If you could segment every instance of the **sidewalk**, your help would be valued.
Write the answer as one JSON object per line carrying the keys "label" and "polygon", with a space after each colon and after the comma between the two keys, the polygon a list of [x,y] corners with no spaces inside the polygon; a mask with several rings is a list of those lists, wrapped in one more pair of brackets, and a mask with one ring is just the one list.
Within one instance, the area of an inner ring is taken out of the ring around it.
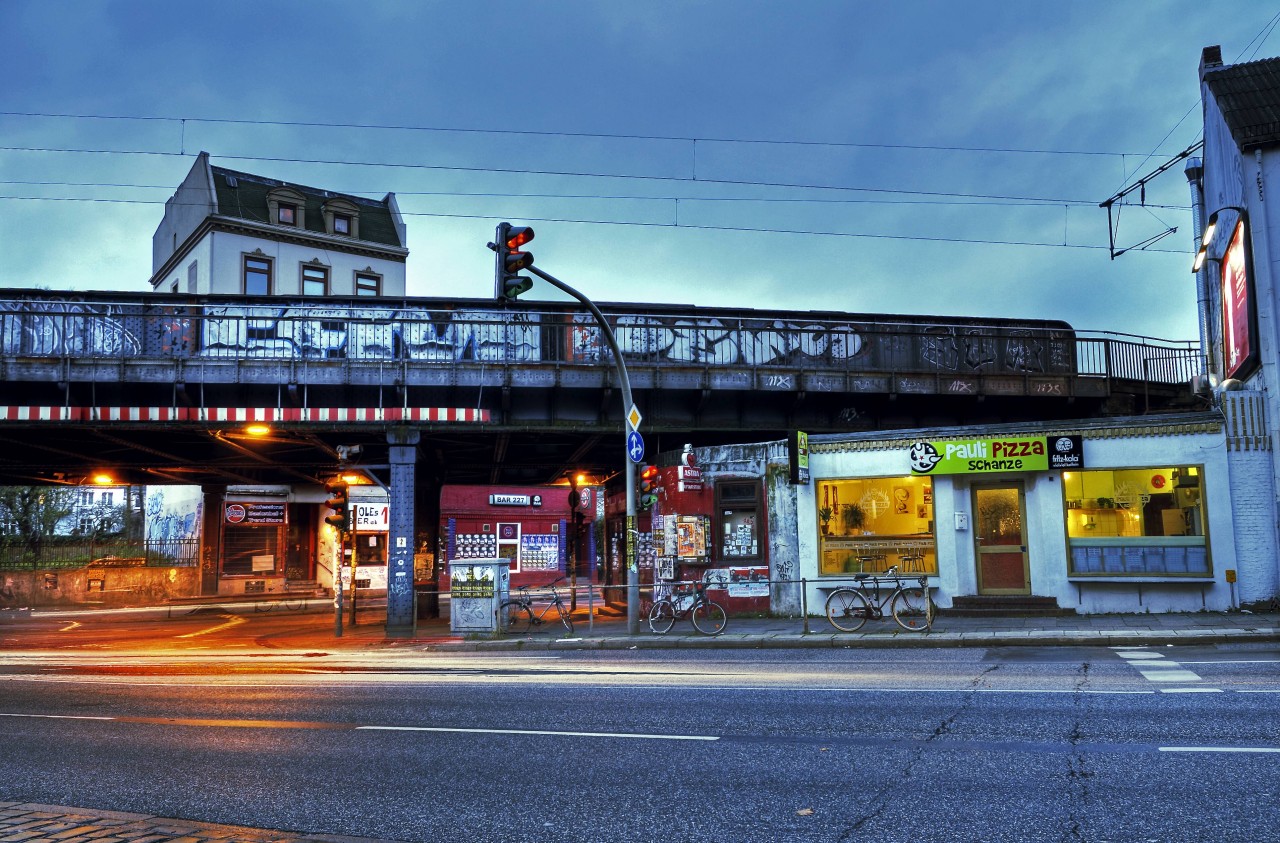
{"label": "sidewalk", "polygon": [[91,840],[96,843],[230,843],[364,843],[391,843],[387,841],[337,835],[297,833],[200,822],[121,812],[0,801],[0,841],[21,841],[25,843],[66,843]]}
{"label": "sidewalk", "polygon": [[345,626],[342,639],[334,639],[331,613],[326,622],[292,636],[291,645],[326,648],[387,646],[460,651],[690,649],[971,647],[1071,645],[1098,646],[1280,642],[1280,613],[1217,612],[1150,614],[1075,615],[1044,617],[965,617],[940,614],[928,633],[905,632],[891,619],[870,621],[857,633],[839,633],[822,617],[743,618],[730,617],[723,634],[707,637],[696,632],[687,620],[679,621],[666,635],[653,634],[642,620],[635,635],[629,635],[625,616],[599,613],[592,620],[581,607],[575,616],[572,636],[556,621],[523,635],[465,635],[452,632],[447,619],[418,620],[416,631],[405,637],[388,637],[382,612],[366,614],[358,627]]}

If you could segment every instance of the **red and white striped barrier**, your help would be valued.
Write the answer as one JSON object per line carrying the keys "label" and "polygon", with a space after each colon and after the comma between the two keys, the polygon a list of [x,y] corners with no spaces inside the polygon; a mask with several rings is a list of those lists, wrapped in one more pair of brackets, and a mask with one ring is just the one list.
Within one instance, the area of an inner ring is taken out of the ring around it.
{"label": "red and white striped barrier", "polygon": [[419,407],[370,408],[228,408],[12,406],[0,406],[0,422],[185,422],[237,424],[258,423],[371,423],[410,422],[485,423],[490,421],[490,411],[486,409]]}

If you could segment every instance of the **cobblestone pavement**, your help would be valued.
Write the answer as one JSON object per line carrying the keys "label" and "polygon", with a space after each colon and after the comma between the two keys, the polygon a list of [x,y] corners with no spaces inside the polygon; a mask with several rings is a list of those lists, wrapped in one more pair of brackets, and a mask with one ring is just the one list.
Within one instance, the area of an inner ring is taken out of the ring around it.
{"label": "cobblestone pavement", "polygon": [[273,843],[389,843],[368,838],[277,831],[183,820],[130,813],[12,802],[0,802],[0,843],[206,843]]}

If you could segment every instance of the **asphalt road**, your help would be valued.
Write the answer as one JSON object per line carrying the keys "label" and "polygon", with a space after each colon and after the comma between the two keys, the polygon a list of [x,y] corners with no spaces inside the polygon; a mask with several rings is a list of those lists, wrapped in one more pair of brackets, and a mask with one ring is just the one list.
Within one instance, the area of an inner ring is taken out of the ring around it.
{"label": "asphalt road", "polygon": [[8,649],[0,653],[0,742],[4,760],[0,799],[94,807],[279,829],[415,840],[871,840],[1158,841],[1275,839],[1280,820],[1280,650],[1274,644],[1188,648],[1036,648],[940,650],[653,651],[516,654],[430,653],[414,648],[325,654],[226,647],[98,652]]}

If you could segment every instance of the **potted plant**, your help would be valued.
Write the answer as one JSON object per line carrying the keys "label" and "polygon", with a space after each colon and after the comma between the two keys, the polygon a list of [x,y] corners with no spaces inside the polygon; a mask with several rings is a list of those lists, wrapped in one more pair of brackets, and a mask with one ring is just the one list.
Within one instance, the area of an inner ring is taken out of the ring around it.
{"label": "potted plant", "polygon": [[819,509],[818,512],[821,524],[821,530],[823,535],[827,535],[829,532],[829,523],[833,515],[833,510],[828,506],[824,506]]}
{"label": "potted plant", "polygon": [[865,522],[865,514],[861,507],[857,504],[849,504],[841,506],[841,516],[842,526],[846,534],[851,535],[862,529]]}

